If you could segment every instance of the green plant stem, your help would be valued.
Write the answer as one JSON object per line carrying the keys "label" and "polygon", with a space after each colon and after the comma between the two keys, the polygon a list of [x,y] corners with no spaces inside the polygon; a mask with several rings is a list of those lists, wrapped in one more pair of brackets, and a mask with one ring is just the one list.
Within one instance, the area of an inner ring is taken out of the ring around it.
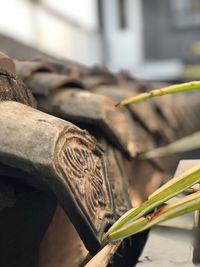
{"label": "green plant stem", "polygon": [[116,106],[121,107],[128,104],[140,102],[151,98],[153,97],[162,96],[168,94],[182,92],[192,90],[200,90],[200,81],[193,81],[191,82],[173,85],[159,89],[156,89],[149,92],[143,93],[127,99],[123,100],[116,105]]}

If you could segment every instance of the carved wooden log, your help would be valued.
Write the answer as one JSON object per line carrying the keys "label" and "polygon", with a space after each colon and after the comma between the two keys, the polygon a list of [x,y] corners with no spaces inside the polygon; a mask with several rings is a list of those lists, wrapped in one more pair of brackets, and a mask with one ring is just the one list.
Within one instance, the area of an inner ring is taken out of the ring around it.
{"label": "carved wooden log", "polygon": [[121,111],[115,108],[114,104],[115,104],[112,100],[106,97],[98,95],[92,93],[74,89],[70,90],[62,90],[58,91],[54,94],[47,97],[38,98],[39,108],[46,112],[62,118],[68,120],[75,122],[80,122],[88,124],[95,125],[99,126],[104,132],[110,141],[122,149],[125,153],[131,157],[135,157],[139,153],[147,150],[152,148],[153,146],[152,140],[147,137],[147,134],[140,125],[136,122],[133,125],[130,115],[127,111]]}
{"label": "carved wooden log", "polygon": [[112,198],[107,178],[105,162],[102,150],[88,133],[79,129],[72,124],[18,103],[12,102],[2,102],[0,105],[0,123],[1,127],[0,138],[0,163],[17,169],[28,174],[23,182],[31,182],[25,179],[30,179],[32,183],[41,184],[51,189],[55,194],[77,230],[89,251],[93,253],[99,249],[101,236],[106,227],[113,222],[113,209]]}
{"label": "carved wooden log", "polygon": [[[82,261],[84,261],[87,252],[84,248],[83,244],[75,231],[73,226],[68,220],[62,209],[58,208],[53,220],[42,242],[40,253],[40,267],[69,266],[74,267],[79,266]],[[103,141],[100,133],[99,136],[98,142],[100,142],[105,152],[105,157],[108,163],[108,177],[113,194],[114,210],[114,215],[116,219],[129,209],[132,208],[128,193],[128,188],[127,179],[120,152],[113,148],[104,140]],[[99,263],[95,255],[95,264],[102,266],[123,266],[132,267],[136,262],[142,250],[147,237],[147,233],[143,233],[136,236],[134,236],[119,243],[119,242],[111,246],[109,244],[108,248],[113,247],[110,249],[103,249],[103,254]],[[99,255],[102,255],[101,251]]]}

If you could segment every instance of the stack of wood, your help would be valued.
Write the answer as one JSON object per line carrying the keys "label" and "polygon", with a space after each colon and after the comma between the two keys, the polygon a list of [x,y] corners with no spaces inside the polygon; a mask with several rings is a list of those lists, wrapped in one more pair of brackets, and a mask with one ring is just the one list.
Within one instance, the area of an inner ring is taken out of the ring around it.
{"label": "stack of wood", "polygon": [[[166,144],[199,129],[199,101],[196,95],[186,99],[180,95],[143,103],[121,110],[115,109],[115,102],[149,89],[153,86],[136,80],[126,73],[113,74],[103,66],[95,66],[91,68],[64,65],[57,61],[44,60],[32,61],[14,61],[3,55],[0,62],[0,128],[0,217],[1,247],[0,266],[36,266],[45,267],[84,266],[90,257],[95,256],[101,247],[101,239],[104,232],[125,212],[142,201],[160,185],[164,173],[176,164],[175,159],[144,161],[138,160],[138,155],[158,146]],[[128,239],[106,247],[86,266],[132,266],[136,263],[147,237],[147,233],[141,233]]]}

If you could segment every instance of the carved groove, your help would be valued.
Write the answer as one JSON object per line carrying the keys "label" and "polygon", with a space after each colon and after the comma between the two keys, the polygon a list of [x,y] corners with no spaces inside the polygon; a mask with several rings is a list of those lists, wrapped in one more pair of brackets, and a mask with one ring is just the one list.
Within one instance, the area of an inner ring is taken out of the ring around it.
{"label": "carved groove", "polygon": [[59,175],[68,185],[73,192],[79,204],[87,214],[87,216],[95,226],[96,230],[98,230],[106,213],[110,212],[111,205],[110,202],[110,198],[105,179],[106,176],[104,172],[104,162],[102,158],[102,152],[100,148],[96,143],[87,133],[83,131],[79,131],[73,132],[69,131],[65,135],[65,139],[59,142],[58,146],[57,157],[55,161],[55,167]]}

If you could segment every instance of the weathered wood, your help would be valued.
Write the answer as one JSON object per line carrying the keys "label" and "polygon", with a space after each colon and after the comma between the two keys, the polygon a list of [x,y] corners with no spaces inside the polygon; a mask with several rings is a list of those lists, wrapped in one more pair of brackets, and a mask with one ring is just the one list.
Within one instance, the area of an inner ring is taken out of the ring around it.
{"label": "weathered wood", "polygon": [[125,172],[124,168],[121,154],[117,149],[113,148],[110,146],[104,141],[104,143],[103,147],[105,152],[105,156],[108,163],[108,178],[112,189],[113,195],[114,204],[115,212],[116,217],[118,218],[124,214],[127,211],[132,208],[131,202],[128,193],[128,179]]}
{"label": "weathered wood", "polygon": [[116,84],[116,81],[109,77],[105,76],[106,77],[100,76],[86,76],[82,78],[83,83],[88,90],[92,90],[96,87],[100,86],[101,85],[105,85],[110,84],[108,85]]}
{"label": "weathered wood", "polygon": [[81,88],[83,89],[84,87],[81,81],[70,76],[58,74],[56,73],[40,72],[42,73],[38,72],[37,73],[33,73],[30,78],[27,78],[25,82],[28,87],[34,95],[43,95],[47,96],[55,90],[60,88],[69,87]]}
{"label": "weathered wood", "polygon": [[1,68],[11,73],[15,73],[15,65],[13,60],[6,55],[4,53],[0,52],[0,68]]}
{"label": "weathered wood", "polygon": [[140,125],[136,121],[133,125],[129,112],[125,110],[122,111],[115,108],[115,103],[110,99],[104,96],[98,95],[88,92],[75,89],[61,90],[52,95],[45,97],[37,98],[40,109],[46,112],[70,121],[76,122],[80,122],[100,127],[112,143],[113,143],[122,149],[125,153],[131,157],[135,157],[138,153],[149,150],[154,146],[148,135]]}
{"label": "weathered wood", "polygon": [[[143,128],[153,136],[149,136],[149,138],[154,138],[156,142],[157,145],[165,144],[171,142],[169,141],[174,140],[174,134],[170,127],[166,127],[165,121],[157,114],[156,109],[154,102],[151,102],[147,101],[145,102],[137,103],[137,105],[131,104],[127,107],[131,114],[134,121],[138,121]],[[132,97],[135,94],[140,93],[136,89],[134,93],[133,90],[129,89],[124,90],[123,84],[121,87],[117,86],[103,86],[97,87],[94,91],[95,93],[104,95],[109,97],[116,101],[116,103],[117,103],[124,99]]]}
{"label": "weathered wood", "polygon": [[34,98],[29,90],[21,80],[17,78],[18,77],[13,74],[9,73],[6,70],[0,69],[0,101],[6,101],[10,100],[15,101],[34,107],[36,107],[36,102]]}
{"label": "weathered wood", "polygon": [[[132,207],[130,199],[128,192],[132,189],[129,186],[127,176],[124,168],[123,159],[122,153],[115,148],[110,145],[105,140],[102,140],[102,136],[99,132],[96,133],[97,139],[103,147],[105,152],[105,156],[108,163],[108,178],[110,182],[113,194],[113,199],[116,218],[118,218]],[[146,241],[148,232],[144,232],[126,239],[119,243],[118,242],[113,245],[109,245],[104,249],[97,254],[91,262],[92,266],[108,266],[122,267],[120,266],[132,267],[136,263],[139,256],[143,248]]]}
{"label": "weathered wood", "polygon": [[86,267],[107,267],[110,263],[113,256],[116,252],[116,251],[120,244],[120,242],[118,242],[114,244],[109,244],[106,246],[91,259],[85,266]]}
{"label": "weathered wood", "polygon": [[5,165],[21,170],[34,177],[36,181],[41,182],[53,191],[79,233],[87,248],[93,253],[100,247],[100,240],[103,232],[107,226],[113,222],[113,209],[112,198],[106,173],[106,168],[102,149],[88,133],[79,129],[72,124],[41,112],[24,105],[13,102],[2,102],[0,105],[0,123],[1,127],[0,136],[0,162]]}
{"label": "weathered wood", "polygon": [[148,236],[149,231],[146,231],[141,233],[137,234],[130,238],[128,238],[123,241],[118,241],[114,243],[106,245],[103,249],[98,252],[86,265],[83,266],[88,267],[120,267],[124,266],[128,267],[132,267],[136,264],[144,246]]}
{"label": "weathered wood", "polygon": [[14,63],[16,68],[16,72],[18,76],[19,77],[24,80],[25,79],[29,77],[34,73],[37,72],[52,72],[54,71],[53,67],[49,64],[45,62],[39,61],[41,62],[35,61],[23,61],[15,60]]}
{"label": "weathered wood", "polygon": [[110,85],[117,84],[117,80],[116,76],[105,67],[106,66],[100,65],[96,65],[92,67],[86,72],[82,72],[81,75],[82,80],[85,86],[88,90],[92,90],[98,86],[101,85]]}
{"label": "weathered wood", "polygon": [[200,94],[197,92],[193,93],[186,93],[163,96],[158,98],[155,98],[155,102],[159,109],[162,115],[165,119],[169,126],[169,128],[171,127],[175,134],[175,139],[177,139],[184,136],[192,133],[198,130],[199,130],[199,118],[200,120],[199,114]]}

